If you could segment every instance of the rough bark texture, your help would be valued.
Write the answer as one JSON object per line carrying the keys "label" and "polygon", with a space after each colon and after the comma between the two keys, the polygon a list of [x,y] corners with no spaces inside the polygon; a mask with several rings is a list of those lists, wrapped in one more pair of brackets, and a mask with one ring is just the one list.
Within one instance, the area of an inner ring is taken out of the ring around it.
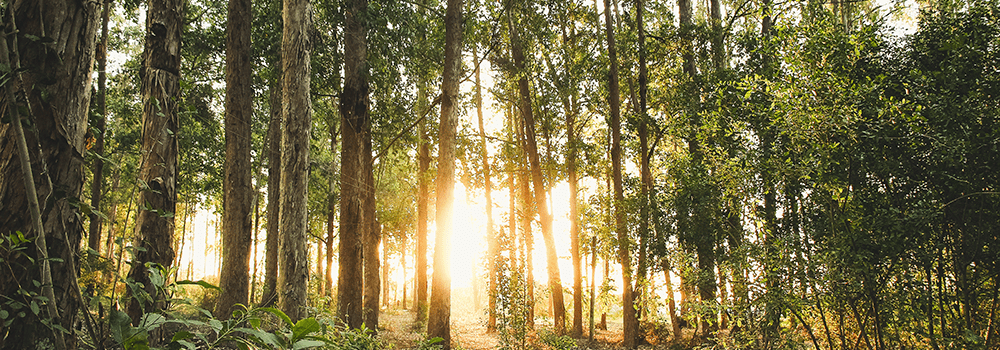
{"label": "rough bark texture", "polygon": [[142,166],[140,171],[141,191],[139,197],[140,208],[137,218],[138,234],[135,245],[139,249],[129,275],[134,281],[141,284],[154,301],[154,305],[147,305],[133,299],[128,306],[128,313],[134,323],[140,322],[141,313],[161,308],[163,304],[154,286],[150,282],[145,263],[156,263],[168,268],[174,260],[174,254],[171,243],[174,232],[174,216],[176,201],[176,183],[178,148],[176,133],[178,129],[178,119],[176,102],[179,98],[179,77],[183,0],[151,0],[148,6],[146,17],[146,40],[141,71],[143,111],[143,123]]}
{"label": "rough bark texture", "polygon": [[[565,308],[561,280],[558,268],[558,258],[555,251],[554,240],[552,230],[552,218],[547,206],[546,193],[535,137],[535,124],[533,112],[531,107],[530,92],[527,78],[523,76],[517,80],[519,96],[519,107],[524,124],[525,134],[525,148],[528,158],[535,197],[535,205],[540,221],[542,234],[546,249],[546,259],[548,274],[548,281],[553,310],[553,316],[555,331],[559,334],[565,333]],[[526,66],[524,51],[516,30],[512,26],[511,35],[512,53],[515,69],[522,73]]]}
{"label": "rough bark texture", "polygon": [[250,169],[251,125],[253,92],[252,87],[252,67],[250,59],[251,0],[229,0],[228,13],[226,48],[225,151],[223,194],[223,221],[222,244],[223,254],[220,275],[220,286],[223,291],[218,297],[215,312],[216,317],[226,319],[230,317],[235,304],[247,304],[249,292],[249,263],[252,231],[251,214],[253,199]]}
{"label": "rough bark texture", "polygon": [[[367,329],[377,331],[379,324],[379,307],[381,287],[380,273],[381,269],[379,246],[381,239],[381,225],[376,218],[367,222],[368,228],[365,234],[363,246],[364,280],[363,312],[364,318],[364,324]],[[373,178],[369,171],[368,190],[366,202],[365,215],[374,218],[375,212],[374,210],[375,202],[372,196],[374,185]]]}
{"label": "rough bark texture", "polygon": [[307,198],[311,120],[310,77],[310,42],[308,32],[311,25],[309,0],[284,0],[283,11],[282,64],[283,115],[285,124],[283,132],[280,223],[281,231],[279,238],[279,273],[277,287],[280,307],[294,322],[306,316],[308,268],[307,231]]}
{"label": "rough bark texture", "polygon": [[451,242],[453,214],[456,139],[458,119],[459,95],[459,82],[462,77],[461,67],[463,38],[462,20],[463,0],[448,0],[445,21],[445,59],[443,67],[441,110],[439,129],[439,153],[436,186],[437,193],[436,230],[430,305],[428,321],[428,337],[441,337],[444,350],[450,349],[451,336],[450,331],[451,297]]}
{"label": "rough bark texture", "polygon": [[108,29],[111,1],[107,0],[103,5],[101,20],[101,39],[97,46],[96,57],[98,61],[98,76],[97,101],[98,115],[94,126],[95,132],[95,142],[90,151],[96,155],[92,165],[93,176],[91,187],[91,201],[90,205],[93,211],[89,216],[88,248],[96,252],[100,252],[100,246],[102,223],[102,217],[97,213],[101,211],[101,204],[103,196],[104,168],[104,151],[107,111],[106,98],[106,86],[107,76],[106,72],[107,60]]}
{"label": "rough bark texture", "polygon": [[278,245],[280,233],[281,183],[281,163],[282,127],[283,123],[282,112],[282,102],[281,75],[279,71],[277,80],[270,88],[269,94],[270,116],[267,135],[268,141],[268,181],[267,186],[268,190],[267,199],[267,235],[265,245],[265,267],[264,288],[259,305],[266,306],[274,305],[277,301],[278,253]]}
{"label": "rough bark texture", "polygon": [[[10,57],[12,63],[20,60],[19,66],[28,69],[9,83],[22,103],[26,100],[36,132],[26,131],[26,138],[38,199],[42,203],[49,199],[47,209],[41,213],[49,257],[64,259],[50,263],[56,304],[64,317],[56,321],[66,329],[72,329],[80,302],[75,296],[78,291],[74,261],[84,231],[79,212],[71,205],[70,200],[81,196],[84,182],[83,171],[84,137],[87,127],[93,60],[100,11],[97,3],[50,1],[23,1],[10,4],[19,33],[8,37],[11,54],[15,44],[20,57]],[[3,122],[0,126],[0,235],[7,236],[19,231],[27,237],[37,237],[38,233],[31,229],[24,178],[17,154],[11,125]],[[10,268],[0,273],[0,295],[9,296],[19,300],[17,290],[23,288],[39,293],[30,282],[38,276],[38,265],[28,262],[27,257],[38,258],[32,245],[20,256],[0,255]],[[0,349],[28,349],[52,341],[48,337],[52,334],[40,319],[30,313],[3,331],[16,336],[0,340]],[[27,39],[25,35],[53,38],[55,42],[46,45]],[[68,348],[76,347],[75,337],[71,334],[64,337]],[[7,306],[0,306],[0,310],[5,310],[16,316]]]}
{"label": "rough bark texture", "polygon": [[366,186],[371,169],[371,122],[369,116],[369,88],[366,58],[367,54],[366,21],[368,0],[350,0],[345,3],[344,62],[345,85],[341,96],[342,133],[340,227],[338,293],[338,316],[349,328],[360,328],[363,323],[363,247],[369,218],[365,217]]}
{"label": "rough bark texture", "polygon": [[[475,69],[475,100],[477,111],[484,181],[484,191],[486,203],[487,229],[486,237],[488,245],[488,314],[487,327],[488,331],[496,331],[496,297],[498,276],[497,262],[500,258],[499,239],[494,228],[493,212],[491,171],[486,141],[486,135],[484,126],[480,72],[478,64]],[[473,55],[473,63],[479,63],[478,54],[474,48]]]}
{"label": "rough bark texture", "polygon": [[632,273],[629,242],[625,217],[622,176],[620,103],[620,91],[618,75],[617,50],[615,41],[610,0],[605,0],[605,11],[606,39],[610,63],[609,82],[609,93],[611,141],[612,174],[614,192],[616,232],[618,237],[618,258],[623,270],[623,341],[622,346],[628,349],[635,348],[638,335],[638,325],[632,289]]}
{"label": "rough bark texture", "polygon": [[[419,126],[418,165],[419,170],[418,177],[417,222],[417,232],[415,248],[415,267],[416,273],[415,280],[415,298],[416,317],[418,322],[426,321],[428,308],[427,247],[428,207],[430,174],[428,170],[430,163],[429,138],[426,123],[422,121]],[[426,88],[422,83],[418,93],[418,99],[422,111],[428,108]]]}

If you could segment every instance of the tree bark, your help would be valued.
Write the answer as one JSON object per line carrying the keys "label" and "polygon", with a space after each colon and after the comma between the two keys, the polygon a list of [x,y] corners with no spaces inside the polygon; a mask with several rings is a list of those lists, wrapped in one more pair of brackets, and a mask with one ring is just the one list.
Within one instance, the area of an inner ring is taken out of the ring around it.
{"label": "tree bark", "polygon": [[146,16],[146,38],[141,75],[142,84],[143,122],[142,166],[140,171],[141,191],[139,197],[140,209],[136,220],[138,235],[135,246],[139,248],[129,276],[134,281],[142,284],[155,303],[149,305],[134,299],[128,303],[128,313],[134,323],[138,323],[142,314],[161,309],[164,305],[156,288],[150,281],[145,263],[156,263],[166,268],[170,266],[174,257],[171,243],[174,232],[174,213],[177,199],[176,184],[178,149],[176,134],[178,127],[178,119],[176,101],[180,99],[179,80],[183,0],[150,0]]}
{"label": "tree bark", "polygon": [[577,154],[575,130],[576,126],[576,95],[567,103],[566,116],[567,148],[566,163],[568,177],[570,197],[569,217],[570,223],[571,252],[574,272],[573,323],[572,336],[576,338],[582,337],[583,290],[582,281],[582,259],[580,243],[580,228],[577,167]]}
{"label": "tree bark", "polygon": [[379,326],[380,294],[381,290],[379,246],[381,239],[381,224],[375,217],[374,185],[373,177],[369,171],[366,190],[365,216],[373,219],[366,221],[367,227],[363,244],[364,286],[363,306],[364,324],[367,329],[377,331]]}
{"label": "tree bark", "polygon": [[271,85],[269,93],[270,117],[267,134],[268,144],[268,161],[267,228],[267,235],[265,245],[265,269],[264,288],[259,305],[266,306],[274,305],[277,301],[278,253],[278,244],[280,233],[281,183],[281,154],[283,117],[281,75],[279,67],[276,81]]}
{"label": "tree bark", "polygon": [[446,36],[445,41],[445,59],[443,69],[441,112],[439,131],[439,149],[436,203],[437,207],[436,218],[437,229],[435,239],[433,277],[428,324],[428,336],[443,338],[442,345],[445,350],[450,349],[451,276],[450,272],[452,223],[453,213],[456,136],[457,132],[459,99],[459,83],[462,74],[461,68],[463,37],[463,0],[448,0],[445,21]]}
{"label": "tree bark", "polygon": [[90,205],[93,212],[89,215],[88,248],[96,252],[100,252],[100,244],[103,218],[98,214],[101,210],[101,204],[103,197],[104,169],[104,151],[107,113],[106,96],[107,90],[106,86],[107,76],[106,72],[107,62],[108,28],[110,14],[111,0],[107,0],[103,4],[101,19],[101,38],[95,54],[98,61],[98,83],[97,106],[99,115],[94,126],[96,132],[94,145],[90,151],[95,154],[93,165],[93,175],[91,187],[91,201]]}
{"label": "tree bark", "polygon": [[[530,92],[527,78],[522,76],[517,82],[519,95],[519,107],[524,124],[525,133],[525,148],[528,158],[534,191],[534,202],[540,221],[542,234],[546,247],[546,259],[553,312],[554,327],[557,334],[564,334],[566,330],[565,325],[565,308],[561,280],[558,267],[558,258],[555,251],[554,240],[552,230],[552,217],[548,210],[546,199],[546,188],[544,184],[535,136],[535,124],[533,112],[531,107]],[[512,54],[515,68],[519,74],[523,73],[526,67],[523,47],[516,29],[511,26],[511,35]]]}
{"label": "tree bark", "polygon": [[283,131],[280,223],[279,248],[278,305],[294,322],[306,316],[307,286],[309,272],[307,208],[309,157],[309,147],[312,115],[310,92],[310,56],[311,44],[308,32],[311,28],[310,7],[309,0],[284,0],[282,15],[283,20],[282,53]]}
{"label": "tree bark", "polygon": [[[650,168],[650,162],[654,151],[649,140],[649,125],[651,121],[647,113],[647,96],[648,86],[644,23],[643,19],[645,0],[635,0],[636,22],[638,38],[638,56],[639,70],[638,83],[639,93],[637,106],[639,123],[638,128],[640,143],[640,176],[641,180],[640,191],[641,200],[639,233],[640,237],[636,284],[633,299],[642,301],[647,279],[648,262],[647,257],[648,241],[651,235],[650,228],[652,200],[650,192],[653,186],[653,180]],[[646,305],[641,301],[639,305]],[[638,331],[637,336],[641,337]],[[638,309],[636,313],[641,313]]]}
{"label": "tree bark", "polygon": [[638,335],[638,325],[632,287],[632,277],[629,241],[625,219],[624,201],[622,177],[622,166],[620,136],[621,132],[620,107],[620,91],[618,74],[617,51],[615,41],[610,0],[605,0],[605,10],[606,39],[610,63],[609,82],[609,93],[611,141],[612,177],[614,190],[615,226],[618,239],[618,257],[623,273],[623,300],[623,347],[628,349],[635,348]]}
{"label": "tree bark", "polygon": [[251,0],[230,0],[228,4],[228,19],[226,27],[226,75],[225,130],[226,157],[224,167],[225,178],[223,184],[223,235],[222,239],[223,259],[219,273],[222,292],[218,297],[215,312],[216,318],[229,319],[236,304],[247,304],[249,292],[249,263],[251,244],[251,231],[252,187],[250,171],[251,125],[253,92],[252,83],[252,67],[250,58]]}
{"label": "tree bark", "polygon": [[[91,91],[91,80],[99,10],[98,3],[92,2],[31,1],[7,4],[12,16],[4,16],[4,29],[18,30],[6,38],[3,52],[11,72],[20,67],[27,69],[8,81],[4,98],[9,113],[15,112],[15,98],[29,111],[36,133],[24,132],[22,150],[28,149],[29,163],[24,165],[18,155],[15,127],[10,121],[0,124],[0,234],[7,236],[19,231],[32,241],[24,254],[16,257],[4,255],[5,265],[11,267],[0,274],[0,294],[28,303],[16,293],[21,287],[37,293],[43,288],[34,287],[31,281],[38,275],[36,261],[45,257],[63,259],[49,262],[52,296],[47,308],[61,310],[62,316],[49,321],[71,330],[80,304],[75,265],[76,253],[83,234],[81,214],[70,202],[70,198],[79,198],[84,187],[83,158]],[[47,338],[53,334],[40,315],[28,314],[3,331],[16,336],[0,340],[0,349],[35,348],[54,339]],[[41,232],[33,228],[28,201],[45,203],[46,209],[32,219],[43,228]],[[36,191],[34,198],[29,198],[25,174],[29,167]],[[75,334],[67,334],[62,345],[71,349],[76,347]],[[56,40],[49,44],[27,39],[27,35]]]}
{"label": "tree bark", "polygon": [[369,103],[369,84],[367,78],[367,25],[365,18],[368,12],[368,0],[353,0],[345,3],[344,61],[345,85],[341,96],[342,134],[340,226],[338,293],[338,316],[351,328],[360,328],[363,323],[363,245],[368,227],[365,215],[365,186],[371,163]]}

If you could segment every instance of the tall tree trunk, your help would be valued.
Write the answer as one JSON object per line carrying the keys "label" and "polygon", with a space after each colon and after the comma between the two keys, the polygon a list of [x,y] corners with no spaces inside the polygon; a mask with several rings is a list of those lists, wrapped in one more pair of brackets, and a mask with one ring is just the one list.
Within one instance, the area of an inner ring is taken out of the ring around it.
{"label": "tall tree trunk", "polygon": [[307,284],[309,275],[307,241],[307,196],[311,123],[310,72],[310,56],[311,44],[308,33],[311,27],[310,7],[309,0],[284,0],[283,11],[282,62],[283,117],[284,122],[282,156],[281,199],[279,248],[278,305],[294,322],[306,316]]}
{"label": "tall tree trunk", "polygon": [[499,244],[497,234],[494,228],[493,212],[491,171],[486,141],[486,135],[484,126],[480,72],[478,52],[473,47],[473,62],[477,64],[475,70],[475,100],[477,111],[484,181],[484,193],[486,201],[487,231],[486,237],[488,245],[488,279],[489,283],[488,290],[488,312],[487,331],[496,331],[496,298],[498,275],[497,262],[500,258]]}
{"label": "tall tree trunk", "polygon": [[341,98],[342,132],[340,226],[338,293],[338,316],[351,328],[360,328],[363,322],[363,246],[370,218],[365,217],[366,185],[370,172],[371,160],[369,104],[369,87],[366,61],[367,53],[367,22],[368,0],[353,0],[346,3],[344,42],[345,82]]}
{"label": "tall tree trunk", "polygon": [[[99,8],[97,2],[28,1],[7,4],[13,16],[4,16],[4,28],[12,31],[4,41],[3,55],[11,72],[20,66],[27,69],[6,81],[6,113],[16,113],[15,100],[20,100],[30,113],[35,132],[21,133],[30,161],[25,165],[19,157],[14,125],[9,121],[0,123],[0,234],[7,236],[19,231],[32,240],[24,254],[16,258],[4,256],[7,270],[0,274],[0,294],[29,305],[30,300],[20,299],[18,289],[25,288],[40,295],[51,294],[49,308],[61,310],[61,317],[44,321],[41,314],[29,313],[4,329],[3,333],[17,336],[0,339],[0,349],[21,349],[36,348],[44,342],[50,342],[51,328],[43,322],[51,322],[67,329],[72,329],[80,304],[75,263],[76,255],[83,233],[82,215],[70,202],[70,198],[79,198],[84,188],[83,158],[91,91],[91,78],[98,21]],[[33,262],[47,257],[62,260],[50,262],[50,293],[45,293],[30,282],[38,276]],[[29,198],[25,174],[31,168],[30,178],[34,180],[35,194],[30,200],[46,204],[46,210],[33,218],[29,214]],[[63,337],[65,348],[77,348],[76,336],[71,333]],[[28,34],[43,38],[58,38],[51,44],[27,39]],[[32,220],[43,228],[40,232],[33,228]]]}
{"label": "tall tree trunk", "polygon": [[135,299],[129,301],[128,314],[137,325],[143,313],[159,309],[165,305],[155,286],[151,285],[145,263],[155,263],[169,268],[174,258],[171,243],[174,231],[174,216],[177,196],[176,185],[178,146],[176,135],[178,128],[178,119],[176,102],[179,98],[179,79],[183,0],[149,0],[146,18],[146,36],[141,75],[142,82],[143,122],[142,166],[140,172],[142,187],[139,197],[140,208],[136,221],[139,232],[135,246],[139,248],[129,277],[134,281],[142,284],[155,303],[149,306]]}
{"label": "tall tree trunk", "polygon": [[271,83],[269,95],[270,118],[267,131],[268,147],[267,155],[268,163],[267,226],[266,230],[267,234],[265,245],[265,268],[264,287],[261,299],[260,306],[273,306],[277,301],[278,253],[278,246],[280,231],[281,186],[281,162],[282,157],[281,150],[283,130],[283,110],[280,68],[275,81]]}
{"label": "tall tree trunk", "polygon": [[582,279],[582,256],[580,244],[580,228],[577,168],[577,154],[575,130],[576,126],[576,98],[575,93],[567,103],[566,115],[567,149],[566,160],[570,197],[569,209],[571,250],[574,274],[573,281],[574,285],[573,306],[573,327],[571,335],[576,338],[582,337],[583,290]]}
{"label": "tall tree trunk", "polygon": [[[324,278],[325,292],[325,296],[333,296],[333,282],[332,277],[334,248],[333,243],[337,235],[337,217],[336,213],[339,203],[339,199],[335,177],[338,170],[338,161],[335,157],[330,164],[330,174],[328,198],[327,227],[327,233],[325,242],[326,260],[326,269],[323,274]],[[333,117],[330,121],[329,131],[331,144],[330,148],[331,152],[336,152],[338,143],[338,130]]]}
{"label": "tall tree trunk", "polygon": [[618,73],[617,51],[615,41],[610,0],[605,0],[605,10],[606,39],[610,63],[609,80],[609,93],[611,141],[612,175],[614,189],[615,225],[618,238],[618,259],[622,267],[623,277],[623,300],[623,347],[630,349],[635,347],[638,336],[638,324],[632,288],[632,272],[629,243],[625,215],[622,176],[622,166],[620,136],[621,132],[620,107],[620,91]]}
{"label": "tall tree trunk", "polygon": [[[428,216],[429,183],[430,177],[429,169],[430,163],[429,136],[427,132],[427,124],[424,120],[419,124],[418,167],[417,230],[415,249],[415,301],[416,317],[418,322],[425,321],[427,316],[428,287],[427,268],[427,240]],[[428,108],[426,83],[422,81],[418,85],[418,103],[422,114]]]}
{"label": "tall tree trunk", "polygon": [[106,97],[107,89],[106,85],[107,77],[106,71],[107,63],[108,28],[112,0],[106,0],[103,4],[101,19],[101,37],[100,42],[97,46],[96,57],[98,61],[98,83],[97,106],[99,115],[94,126],[96,132],[94,145],[90,151],[96,155],[93,164],[93,175],[91,189],[91,207],[93,211],[89,216],[88,248],[96,252],[100,252],[100,243],[102,227],[102,217],[97,213],[101,211],[101,202],[103,198],[104,166],[104,151],[106,128],[107,110]]}
{"label": "tall tree trunk", "polygon": [[[650,169],[650,163],[654,150],[655,145],[650,145],[649,134],[649,125],[651,121],[647,113],[647,69],[644,24],[643,20],[645,0],[635,0],[636,22],[638,38],[638,56],[639,70],[638,83],[639,93],[637,106],[639,122],[638,129],[640,144],[640,175],[641,179],[640,192],[641,199],[639,233],[640,238],[636,284],[633,298],[642,305],[643,294],[647,281],[648,262],[647,257],[647,247],[651,232],[650,228],[652,199],[650,192],[653,186],[653,181]],[[643,306],[636,312],[641,314],[645,307]],[[637,332],[637,337],[642,335]]]}
{"label": "tall tree trunk", "polygon": [[228,19],[226,27],[226,88],[225,111],[225,135],[226,153],[224,167],[225,178],[223,184],[223,235],[222,239],[223,259],[220,271],[220,287],[226,292],[219,294],[215,310],[216,317],[227,319],[231,316],[235,304],[247,304],[249,292],[249,262],[251,243],[251,222],[252,188],[250,172],[251,120],[253,92],[252,85],[252,67],[250,58],[251,0],[230,0],[228,4]]}
{"label": "tall tree trunk", "polygon": [[[782,308],[777,301],[782,289],[780,277],[777,273],[778,262],[780,253],[777,248],[778,240],[776,236],[778,228],[776,214],[777,210],[776,195],[777,184],[775,176],[767,164],[771,162],[774,153],[772,147],[775,141],[775,132],[770,125],[769,114],[759,122],[763,164],[762,168],[764,211],[764,226],[765,236],[764,240],[766,275],[766,287],[765,326],[763,332],[764,343],[769,344],[778,337],[778,331],[781,322]],[[762,14],[761,34],[764,45],[762,61],[762,76],[766,79],[771,79],[773,60],[771,56],[771,30],[773,22],[771,0],[763,0],[761,7]]]}
{"label": "tall tree trunk", "polygon": [[[552,217],[548,210],[546,199],[546,189],[543,179],[535,135],[535,123],[531,104],[529,87],[527,78],[522,76],[517,82],[519,95],[519,108],[522,116],[525,133],[525,148],[528,158],[534,191],[534,202],[540,221],[542,234],[546,247],[546,259],[553,310],[553,316],[555,331],[559,334],[565,333],[565,308],[561,280],[552,229]],[[513,61],[515,68],[519,74],[523,73],[526,66],[523,48],[516,29],[511,25],[511,40]]]}
{"label": "tall tree trunk", "polygon": [[[535,282],[533,272],[534,268],[533,254],[534,246],[533,231],[531,226],[534,215],[534,207],[531,205],[534,201],[530,190],[529,183],[528,169],[522,163],[517,167],[518,177],[518,186],[521,210],[520,217],[520,224],[524,248],[524,266],[523,266],[527,298],[525,301],[527,309],[527,325],[528,329],[534,329],[534,312],[535,308],[534,289]],[[523,127],[519,133],[519,143],[523,148],[524,140]],[[523,152],[519,156],[521,163],[525,158]]]}
{"label": "tall tree trunk", "polygon": [[448,0],[445,21],[446,36],[442,86],[441,113],[439,131],[439,148],[436,206],[436,221],[437,227],[435,239],[433,277],[428,324],[428,336],[433,337],[442,337],[444,350],[450,349],[451,276],[450,272],[452,223],[453,211],[456,138],[458,119],[459,81],[462,75],[461,68],[463,37],[463,0]]}
{"label": "tall tree trunk", "polygon": [[671,328],[674,339],[678,339],[682,337],[681,330],[680,320],[677,314],[675,296],[675,294],[672,281],[670,261],[665,257],[662,261],[662,266],[666,283],[668,302],[667,304],[669,316],[671,323]]}

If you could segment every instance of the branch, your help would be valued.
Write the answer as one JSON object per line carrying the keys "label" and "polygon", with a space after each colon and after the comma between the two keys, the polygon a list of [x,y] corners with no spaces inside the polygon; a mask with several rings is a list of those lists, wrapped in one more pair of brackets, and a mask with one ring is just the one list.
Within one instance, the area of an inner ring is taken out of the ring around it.
{"label": "branch", "polygon": [[373,165],[377,159],[382,157],[398,140],[400,138],[405,134],[412,130],[416,125],[425,120],[428,115],[433,111],[435,106],[441,101],[442,95],[440,93],[428,107],[424,114],[408,127],[402,130],[381,150],[379,152],[372,160]]}

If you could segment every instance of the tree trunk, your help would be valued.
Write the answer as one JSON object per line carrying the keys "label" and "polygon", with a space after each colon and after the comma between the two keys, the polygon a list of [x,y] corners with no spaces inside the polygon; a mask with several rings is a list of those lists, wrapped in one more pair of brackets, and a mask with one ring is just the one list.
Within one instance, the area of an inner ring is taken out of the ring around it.
{"label": "tree trunk", "polygon": [[622,177],[621,140],[620,100],[617,55],[613,26],[610,0],[605,0],[605,10],[606,38],[610,63],[609,82],[609,92],[611,141],[612,175],[614,186],[615,225],[618,238],[618,257],[623,273],[623,347],[630,349],[635,347],[638,336],[638,324],[632,288],[632,277],[630,251],[625,215]]}
{"label": "tree trunk", "polygon": [[[641,301],[647,280],[648,263],[647,258],[647,246],[650,235],[651,207],[653,203],[650,192],[653,186],[653,180],[650,168],[650,163],[654,150],[655,145],[650,145],[649,136],[649,125],[651,121],[647,113],[647,75],[648,77],[645,47],[645,37],[643,17],[644,13],[644,0],[635,0],[636,14],[636,21],[638,36],[638,51],[639,71],[638,82],[639,92],[637,108],[639,121],[638,130],[640,142],[640,175],[641,179],[640,192],[641,199],[639,233],[640,238],[636,284],[633,297],[637,301]],[[644,306],[637,313],[644,311]],[[640,306],[646,303],[639,302]],[[638,331],[637,336],[641,337]]]}
{"label": "tree trunk", "polygon": [[566,115],[567,148],[566,163],[569,184],[570,200],[569,214],[570,226],[571,251],[574,275],[573,280],[574,285],[573,306],[573,327],[571,335],[576,338],[582,337],[583,292],[582,279],[582,261],[580,243],[580,229],[577,168],[577,155],[575,130],[576,126],[576,98],[575,93],[567,104]]}
{"label": "tree trunk", "polygon": [[[547,208],[546,193],[535,137],[535,123],[531,104],[529,87],[527,78],[522,76],[517,82],[520,98],[519,107],[524,123],[525,135],[525,148],[531,170],[531,177],[534,189],[534,202],[540,221],[542,234],[546,247],[546,258],[553,311],[554,326],[557,334],[565,334],[565,310],[561,280],[552,229],[552,217]],[[511,38],[512,52],[515,69],[520,73],[524,72],[526,66],[523,48],[516,30],[511,26]]]}
{"label": "tree trunk", "polygon": [[[533,257],[534,243],[532,226],[531,226],[534,215],[534,208],[531,203],[535,203],[530,190],[528,170],[524,165],[525,154],[523,153],[518,153],[518,157],[520,161],[517,167],[519,192],[521,209],[520,218],[520,223],[524,248],[524,265],[523,267],[526,287],[527,323],[528,329],[534,329],[534,315],[535,305],[534,292]],[[522,152],[525,147],[523,120],[519,122],[515,121],[518,128],[518,143],[521,147]]]}
{"label": "tree trunk", "polygon": [[374,186],[373,177],[370,172],[366,187],[365,216],[372,219],[366,221],[367,227],[363,243],[364,285],[363,308],[364,324],[367,329],[377,331],[379,324],[381,282],[380,278],[381,266],[379,254],[379,246],[381,239],[381,225],[375,216]]}
{"label": "tree trunk", "polygon": [[269,93],[270,117],[267,134],[268,144],[267,158],[268,162],[267,226],[266,230],[267,234],[265,245],[265,267],[264,288],[260,302],[260,306],[273,306],[277,301],[278,253],[278,240],[280,233],[281,183],[281,161],[282,157],[281,150],[283,130],[282,104],[281,74],[279,69],[276,81],[272,83]]}
{"label": "tree trunk", "polygon": [[[5,236],[19,231],[34,242],[19,258],[4,256],[7,271],[0,273],[0,294],[28,304],[32,301],[19,298],[18,289],[24,288],[42,295],[41,288],[33,287],[32,280],[38,276],[31,259],[42,259],[34,245],[46,240],[46,256],[63,260],[50,262],[50,275],[55,307],[63,316],[52,321],[66,329],[72,329],[80,304],[75,265],[76,254],[83,234],[82,214],[72,206],[69,199],[81,197],[84,183],[83,162],[91,88],[91,78],[99,12],[98,2],[31,1],[8,4],[13,16],[4,16],[5,28],[19,30],[16,35],[9,35],[4,51],[11,70],[21,67],[28,69],[6,82],[9,92],[18,94],[16,99],[26,104],[36,132],[26,132],[24,137],[36,190],[35,200],[46,205],[46,210],[41,212],[42,232],[32,229],[23,165],[19,159],[13,126],[9,121],[0,124],[0,233]],[[0,340],[0,349],[28,349],[52,341],[50,329],[39,315],[29,313],[2,331],[15,336]],[[64,336],[64,345],[69,349],[77,348],[76,337],[71,333]],[[26,35],[59,39],[50,44],[29,40]],[[7,113],[13,112],[15,107],[9,95],[5,95],[8,104]]]}
{"label": "tree trunk", "polygon": [[101,39],[95,55],[98,61],[98,83],[97,106],[99,115],[94,126],[96,132],[94,145],[90,151],[95,154],[93,165],[93,175],[91,189],[91,208],[94,212],[89,215],[88,248],[96,252],[100,252],[100,243],[102,227],[102,217],[97,213],[101,211],[101,204],[103,197],[104,167],[104,151],[107,113],[106,96],[107,90],[106,86],[107,76],[106,72],[107,62],[108,28],[111,4],[111,0],[107,0],[103,4],[101,19]]}
{"label": "tree trunk", "polygon": [[458,119],[459,82],[462,75],[461,68],[463,37],[463,27],[462,0],[448,0],[445,20],[446,36],[442,86],[441,113],[439,131],[439,150],[436,203],[437,207],[436,216],[437,229],[435,239],[433,277],[428,324],[428,336],[443,338],[442,344],[445,350],[450,349],[451,278],[450,274],[451,242],[453,209],[456,138]]}
{"label": "tree trunk", "polygon": [[368,227],[365,215],[365,187],[371,163],[369,104],[369,86],[366,67],[367,47],[367,23],[365,17],[368,12],[368,0],[353,0],[345,3],[344,62],[345,85],[341,96],[342,133],[340,224],[338,295],[338,316],[351,328],[360,328],[363,323],[363,245]]}
{"label": "tree trunk", "polygon": [[[417,232],[415,248],[415,305],[417,322],[425,321],[427,316],[428,285],[427,270],[427,239],[429,184],[430,176],[429,169],[430,163],[429,136],[427,132],[427,125],[426,121],[421,121],[419,126],[418,165],[419,169],[418,178],[417,221]],[[426,82],[420,81],[418,88],[418,102],[422,112],[428,108]]]}
{"label": "tree trunk", "polygon": [[664,258],[662,264],[666,285],[668,301],[668,311],[674,339],[678,339],[682,337],[680,321],[677,315],[675,296],[672,280],[670,263],[668,259]]}
{"label": "tree trunk", "polygon": [[129,302],[128,314],[137,325],[142,314],[157,310],[164,306],[156,287],[151,284],[145,264],[156,263],[169,268],[174,258],[171,243],[174,231],[174,214],[176,203],[176,185],[178,146],[176,135],[178,128],[178,119],[176,101],[180,99],[179,80],[181,36],[183,0],[150,0],[146,16],[146,38],[141,75],[143,108],[143,124],[142,165],[140,173],[142,188],[139,197],[140,208],[136,221],[138,232],[135,245],[139,249],[129,277],[137,283],[141,283],[154,302],[154,305],[145,305],[134,299]]}
{"label": "tree trunk", "polygon": [[309,0],[284,0],[283,12],[282,62],[283,118],[284,122],[282,156],[281,199],[279,248],[278,305],[294,322],[306,316],[307,292],[307,283],[309,275],[307,241],[307,197],[311,122],[310,73],[310,56],[311,44],[308,33],[311,27]]}
{"label": "tree trunk", "polygon": [[[499,245],[497,234],[494,228],[493,213],[491,171],[486,141],[486,135],[484,127],[480,73],[480,69],[477,63],[475,70],[475,99],[478,121],[484,181],[484,192],[486,203],[487,228],[486,237],[488,245],[488,313],[487,330],[491,332],[496,330],[496,298],[498,275],[497,262],[500,258]],[[473,48],[473,62],[478,63],[479,59],[477,49]]]}
{"label": "tree trunk", "polygon": [[226,75],[225,130],[226,157],[224,165],[225,178],[223,184],[223,235],[222,239],[223,259],[220,273],[220,286],[224,292],[219,294],[215,310],[215,316],[226,320],[231,316],[235,304],[247,304],[249,292],[249,262],[251,243],[251,222],[252,188],[250,171],[251,121],[253,95],[252,82],[252,67],[250,58],[251,0],[230,0],[228,4],[228,21],[226,27]]}

